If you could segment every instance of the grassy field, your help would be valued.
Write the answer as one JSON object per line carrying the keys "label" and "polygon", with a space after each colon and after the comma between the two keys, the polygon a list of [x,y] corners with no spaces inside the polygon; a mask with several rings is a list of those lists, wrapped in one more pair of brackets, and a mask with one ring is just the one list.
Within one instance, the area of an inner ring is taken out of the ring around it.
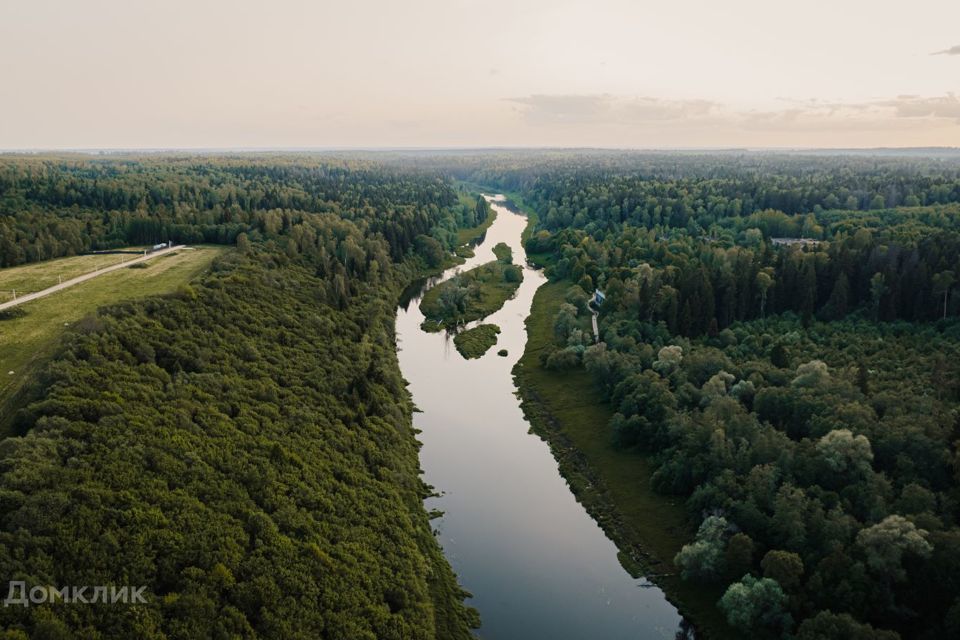
{"label": "grassy field", "polygon": [[[62,334],[69,326],[102,306],[128,299],[169,292],[188,282],[207,268],[212,259],[226,249],[219,247],[201,247],[182,250],[145,262],[146,268],[132,268],[120,269],[15,308],[25,314],[0,321],[0,436],[7,434],[15,408],[19,405],[18,393],[54,351]],[[11,268],[0,271],[1,282],[36,281],[58,271],[52,266],[53,262]],[[73,261],[82,259],[78,257],[64,260]]]}
{"label": "grassy field", "polygon": [[621,562],[633,573],[643,572],[651,576],[685,615],[709,638],[732,639],[738,637],[726,623],[715,604],[722,594],[721,589],[698,586],[681,580],[671,560],[683,545],[691,540],[694,532],[688,524],[682,500],[656,494],[649,484],[653,468],[649,459],[640,455],[614,450],[607,425],[612,413],[585,370],[561,372],[549,371],[540,366],[539,353],[553,342],[553,320],[570,282],[550,282],[540,287],[535,296],[531,313],[526,322],[528,339],[524,353],[514,372],[525,412],[535,432],[548,441],[573,492],[621,550]]}
{"label": "grassy field", "polygon": [[[128,261],[138,256],[127,254],[98,254],[67,257],[10,268],[0,269],[0,303],[13,299],[12,291],[16,290],[18,296],[38,291],[57,284],[60,277],[65,280],[125,261]],[[138,247],[132,247],[124,250],[136,251]]]}
{"label": "grassy field", "polygon": [[454,344],[463,357],[467,359],[475,358],[479,358],[485,354],[489,348],[496,344],[498,335],[501,331],[500,327],[494,324],[481,324],[471,329],[458,333],[454,338]]}

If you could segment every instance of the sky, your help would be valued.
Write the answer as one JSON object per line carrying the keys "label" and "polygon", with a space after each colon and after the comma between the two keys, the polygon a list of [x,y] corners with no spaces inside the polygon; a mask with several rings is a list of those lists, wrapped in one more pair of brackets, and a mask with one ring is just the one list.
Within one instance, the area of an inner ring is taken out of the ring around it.
{"label": "sky", "polygon": [[0,149],[440,147],[596,147],[635,148],[960,146],[960,3],[956,0],[291,0],[1,0],[0,5]]}

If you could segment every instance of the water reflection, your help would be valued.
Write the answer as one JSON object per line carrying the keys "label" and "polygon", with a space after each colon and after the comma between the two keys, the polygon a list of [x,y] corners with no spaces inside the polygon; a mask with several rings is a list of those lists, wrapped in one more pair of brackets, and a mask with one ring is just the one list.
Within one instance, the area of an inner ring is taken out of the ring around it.
{"label": "water reflection", "polygon": [[[480,610],[483,626],[477,635],[493,640],[524,639],[668,639],[689,637],[678,613],[658,588],[643,588],[647,581],[633,578],[618,564],[616,547],[576,501],[560,474],[546,443],[530,433],[516,397],[511,370],[522,353],[526,338],[524,323],[536,290],[545,280],[540,271],[527,266],[518,292],[497,312],[484,320],[501,326],[498,343],[481,358],[467,361],[458,354],[447,334],[420,331],[419,297],[431,285],[495,258],[491,248],[501,241],[511,246],[516,263],[527,263],[520,239],[527,218],[502,206],[502,197],[493,203],[498,217],[466,264],[408,288],[398,312],[397,335],[401,368],[420,413],[413,417],[423,445],[420,455],[426,481],[443,494],[428,501],[427,509],[440,508],[446,515],[433,522],[445,552],[465,588],[475,595],[471,603]],[[496,355],[499,349],[508,349],[507,358]]]}

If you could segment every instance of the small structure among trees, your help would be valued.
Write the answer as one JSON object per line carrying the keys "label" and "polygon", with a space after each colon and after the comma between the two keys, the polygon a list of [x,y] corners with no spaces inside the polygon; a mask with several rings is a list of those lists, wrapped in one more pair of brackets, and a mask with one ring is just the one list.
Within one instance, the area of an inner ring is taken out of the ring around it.
{"label": "small structure among trees", "polygon": [[822,241],[814,239],[806,238],[776,237],[770,239],[772,244],[775,246],[792,246],[797,245],[804,246],[815,246],[821,243]]}

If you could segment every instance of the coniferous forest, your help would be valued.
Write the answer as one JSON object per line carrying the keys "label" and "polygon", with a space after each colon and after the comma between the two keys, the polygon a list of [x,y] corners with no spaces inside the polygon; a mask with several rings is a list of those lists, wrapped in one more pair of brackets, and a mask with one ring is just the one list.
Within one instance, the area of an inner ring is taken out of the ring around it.
{"label": "coniferous forest", "polygon": [[[719,589],[717,608],[738,637],[884,640],[960,636],[960,160],[905,156],[522,151],[308,155],[13,156],[0,158],[0,268],[96,250],[167,241],[231,245],[207,274],[174,294],[106,307],[67,332],[57,354],[24,394],[10,436],[0,442],[0,575],[32,585],[146,584],[150,603],[143,607],[4,607],[0,622],[7,638],[467,638],[478,621],[431,531],[411,414],[414,408],[397,364],[393,321],[402,288],[451,259],[460,230],[480,225],[488,211],[465,196],[465,184],[515,195],[534,212],[525,251],[567,290],[541,365],[558,373],[586,370],[613,413],[603,437],[622,455],[653,462],[652,488],[683,503],[692,533],[672,562],[685,581]],[[592,307],[599,313],[599,342],[587,329]],[[599,288],[605,301],[588,302]]]}

